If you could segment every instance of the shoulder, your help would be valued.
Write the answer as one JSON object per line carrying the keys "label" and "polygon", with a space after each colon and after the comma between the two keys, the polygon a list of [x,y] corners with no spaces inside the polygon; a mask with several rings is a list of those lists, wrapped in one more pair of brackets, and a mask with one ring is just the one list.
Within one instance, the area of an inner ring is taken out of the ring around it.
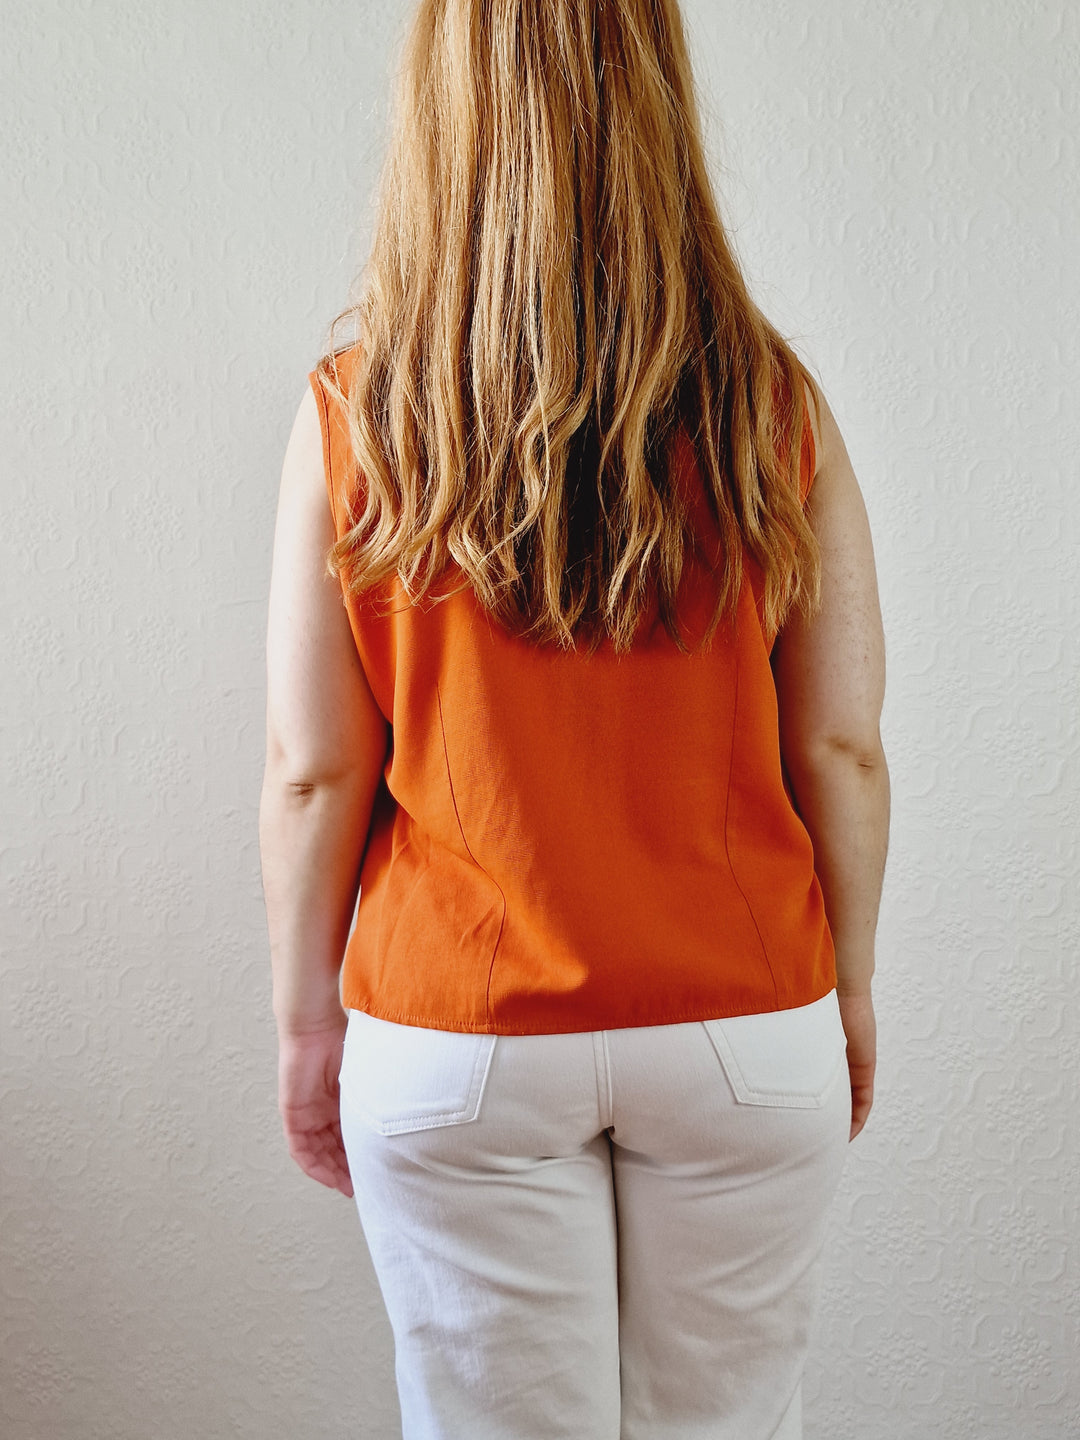
{"label": "shoulder", "polygon": [[324,399],[318,395],[312,381],[316,372],[312,372],[297,409],[288,442],[283,467],[282,482],[287,489],[312,491],[324,486],[327,437]]}
{"label": "shoulder", "polygon": [[360,348],[358,342],[342,349],[326,352],[321,356],[309,377],[325,396],[328,404],[342,403],[349,394],[359,358]]}
{"label": "shoulder", "polygon": [[811,431],[813,464],[810,479],[810,487],[816,478],[821,463],[822,447],[821,414],[824,398],[818,383],[809,377],[804,386],[804,401],[806,408],[806,424]]}
{"label": "shoulder", "polygon": [[837,480],[842,484],[852,481],[851,463],[845,443],[835,417],[820,386],[812,379],[805,387],[808,422],[812,432],[814,461],[811,486],[819,500],[824,489],[834,488]]}

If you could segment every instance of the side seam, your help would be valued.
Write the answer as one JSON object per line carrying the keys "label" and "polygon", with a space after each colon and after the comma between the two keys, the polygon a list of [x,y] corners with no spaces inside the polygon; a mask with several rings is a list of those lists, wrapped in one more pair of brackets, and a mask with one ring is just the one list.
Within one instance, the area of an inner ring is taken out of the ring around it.
{"label": "side seam", "polygon": [[730,872],[748,913],[759,941],[763,961],[768,971],[773,988],[777,1008],[781,1008],[777,980],[754,911],[738,878],[731,856],[729,838],[730,814],[730,802],[734,765],[735,740],[738,728],[738,711],[742,657],[738,652],[741,647],[736,646],[735,691],[732,709],[732,731],[727,788],[725,794],[724,825],[724,848]]}

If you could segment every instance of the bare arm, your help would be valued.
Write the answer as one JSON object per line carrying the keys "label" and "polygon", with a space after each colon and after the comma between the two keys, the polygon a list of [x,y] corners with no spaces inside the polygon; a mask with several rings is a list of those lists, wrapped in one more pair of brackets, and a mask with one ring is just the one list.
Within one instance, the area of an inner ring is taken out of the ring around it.
{"label": "bare arm", "polygon": [[773,661],[779,708],[781,750],[799,813],[810,835],[836,953],[837,987],[848,1033],[854,1109],[853,1134],[863,1125],[872,1100],[875,1048],[871,985],[875,964],[875,936],[888,842],[890,782],[879,730],[885,683],[885,650],[871,535],[863,499],[844,442],[827,403],[821,397],[816,427],[818,465],[807,508],[822,552],[822,605],[811,619],[794,614],[775,641]]}
{"label": "bare arm", "polygon": [[373,698],[357,652],[337,581],[325,573],[324,557],[335,536],[324,476],[322,441],[316,400],[309,386],[296,416],[282,470],[271,579],[267,639],[267,753],[259,816],[259,839],[273,978],[273,1008],[279,1034],[279,1108],[292,1156],[310,1177],[349,1196],[353,1191],[340,1134],[337,1078],[347,1017],[340,1001],[340,971],[358,892],[360,863],[367,838],[374,798],[386,757],[390,727]]}
{"label": "bare arm", "polygon": [[338,997],[339,974],[358,889],[359,864],[367,836],[374,796],[385,761],[389,728],[371,693],[352,636],[338,584],[324,573],[324,557],[335,536],[323,470],[322,442],[315,399],[309,387],[297,414],[283,465],[271,578],[267,644],[267,756],[260,811],[260,844],[273,973],[273,1008],[280,1030],[316,1029],[326,1020],[342,1018]]}

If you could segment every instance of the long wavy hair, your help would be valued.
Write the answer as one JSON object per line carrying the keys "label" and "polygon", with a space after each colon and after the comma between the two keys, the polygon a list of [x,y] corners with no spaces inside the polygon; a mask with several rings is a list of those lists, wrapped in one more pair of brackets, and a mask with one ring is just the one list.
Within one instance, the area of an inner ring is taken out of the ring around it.
{"label": "long wavy hair", "polygon": [[[579,634],[627,651],[651,596],[667,632],[685,654],[676,601],[686,553],[697,544],[670,472],[674,438],[681,428],[693,442],[721,543],[715,607],[702,644],[738,603],[746,551],[761,567],[764,623],[776,632],[795,603],[811,612],[820,599],[820,555],[800,499],[799,464],[807,401],[818,403],[814,381],[791,347],[754,305],[721,222],[709,182],[692,69],[677,0],[419,0],[402,53],[373,241],[355,300],[334,319],[318,372],[345,407],[357,478],[347,498],[349,527],[328,554],[327,566],[357,598],[393,581],[413,604],[432,599],[434,582],[456,563],[484,609],[515,634],[572,649]],[[344,320],[352,321],[356,364],[347,394],[340,386],[332,340]]]}

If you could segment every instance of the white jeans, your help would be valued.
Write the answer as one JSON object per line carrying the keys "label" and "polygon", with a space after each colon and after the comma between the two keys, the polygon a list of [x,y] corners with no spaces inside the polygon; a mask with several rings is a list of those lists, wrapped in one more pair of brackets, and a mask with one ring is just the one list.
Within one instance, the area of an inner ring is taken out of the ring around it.
{"label": "white jeans", "polygon": [[519,1036],[476,1035],[399,1025],[350,1010],[340,1077],[342,1131],[360,1219],[394,1333],[403,1440],[801,1440],[800,1383],[819,1296],[822,1233],[846,1153],[850,1116],[844,1035],[834,992],[812,1005],[769,1014],[597,1032]]}

